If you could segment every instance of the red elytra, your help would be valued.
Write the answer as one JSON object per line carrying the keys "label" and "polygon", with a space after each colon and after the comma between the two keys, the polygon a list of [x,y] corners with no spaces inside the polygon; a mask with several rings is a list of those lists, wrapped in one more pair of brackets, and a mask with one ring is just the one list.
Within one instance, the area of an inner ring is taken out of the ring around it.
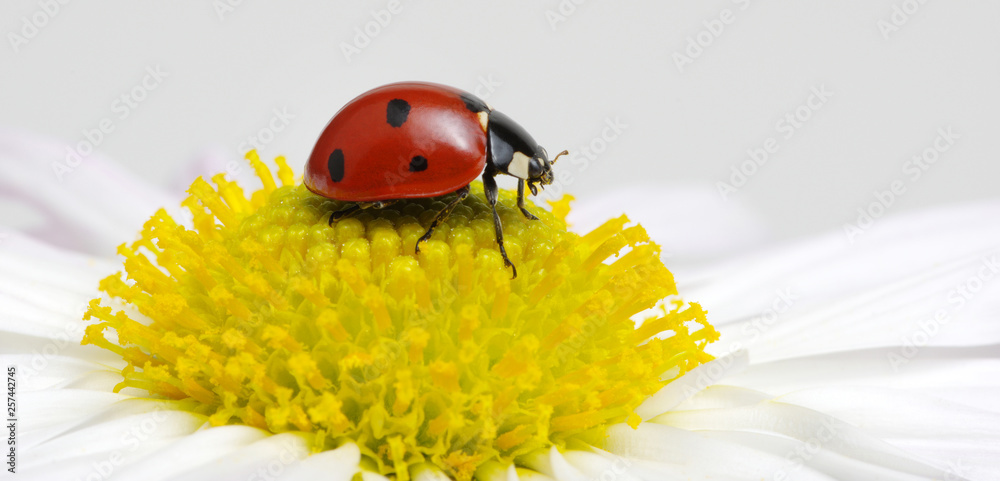
{"label": "red elytra", "polygon": [[523,128],[507,116],[491,108],[479,98],[453,87],[423,82],[404,82],[377,87],[353,99],[334,116],[320,136],[306,164],[304,182],[309,191],[328,198],[356,203],[330,215],[330,223],[361,209],[380,208],[403,199],[434,197],[452,193],[457,195],[439,212],[424,235],[416,242],[415,250],[418,254],[420,243],[429,239],[433,231],[469,193],[469,183],[482,172],[484,195],[492,207],[497,243],[505,264],[517,274],[504,249],[501,223],[496,208],[498,189],[494,177],[502,173],[518,178],[518,207],[526,218],[537,219],[524,205],[525,187],[537,195],[537,185],[551,184],[553,176],[547,153]]}
{"label": "red elytra", "polygon": [[462,99],[463,91],[454,88],[426,83],[408,82],[387,85],[371,90],[349,102],[331,120],[316,143],[305,170],[305,184],[312,192],[337,200],[361,202],[438,196],[454,192],[467,185],[482,173],[486,162],[487,145],[486,133],[477,112],[470,110]]}

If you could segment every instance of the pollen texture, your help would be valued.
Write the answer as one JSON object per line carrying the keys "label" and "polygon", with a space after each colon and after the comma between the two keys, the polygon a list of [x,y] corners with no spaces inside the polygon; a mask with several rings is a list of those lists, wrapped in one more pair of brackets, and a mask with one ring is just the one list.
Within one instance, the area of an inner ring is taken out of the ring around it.
{"label": "pollen texture", "polygon": [[136,241],[119,247],[125,270],[100,282],[110,301],[93,300],[84,319],[90,321],[83,341],[118,353],[127,363],[117,389],[138,388],[158,397],[182,400],[216,425],[244,424],[272,432],[309,432],[314,452],[356,442],[363,455],[362,468],[406,480],[424,463],[434,464],[456,479],[471,479],[483,466],[517,462],[517,457],[539,449],[583,442],[600,447],[608,424],[641,422],[633,409],[673,379],[711,358],[703,348],[718,337],[699,305],[678,300],[674,280],[643,228],[620,216],[581,236],[566,230],[567,201],[553,205],[557,216],[530,203],[528,207],[540,220],[526,220],[517,208],[514,192],[501,191],[500,208],[506,248],[520,275],[513,280],[496,247],[492,215],[479,183],[416,255],[414,245],[449,197],[399,202],[380,210],[366,210],[328,226],[329,215],[346,204],[315,195],[297,183],[283,158],[277,158],[277,179],[252,151],[247,157],[264,186],[247,197],[241,186],[220,175],[194,181],[183,204],[194,216],[183,225],[162,210],[149,218]]}

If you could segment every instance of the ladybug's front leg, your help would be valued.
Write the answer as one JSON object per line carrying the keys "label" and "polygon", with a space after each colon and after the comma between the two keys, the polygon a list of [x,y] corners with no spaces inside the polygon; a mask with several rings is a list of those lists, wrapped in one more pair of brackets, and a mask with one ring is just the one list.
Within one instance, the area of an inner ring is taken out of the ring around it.
{"label": "ladybug's front leg", "polygon": [[519,208],[525,217],[530,220],[538,220],[538,217],[534,215],[527,210],[525,206],[525,199],[524,197],[525,185],[527,181],[522,179],[518,183],[518,195],[517,204]]}
{"label": "ladybug's front leg", "polygon": [[485,197],[491,206],[493,214],[496,238],[500,252],[504,260],[505,265],[513,270],[512,280],[517,277],[517,272],[515,267],[508,257],[504,247],[503,240],[502,225],[496,207],[498,199],[498,188],[494,178],[497,172],[488,165],[482,177]]}

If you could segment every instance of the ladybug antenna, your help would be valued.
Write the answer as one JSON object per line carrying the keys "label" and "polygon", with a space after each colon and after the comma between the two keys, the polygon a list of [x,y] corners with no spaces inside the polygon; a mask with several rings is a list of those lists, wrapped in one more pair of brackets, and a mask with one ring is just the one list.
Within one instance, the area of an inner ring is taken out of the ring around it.
{"label": "ladybug antenna", "polygon": [[555,164],[556,161],[559,157],[564,155],[568,155],[568,150],[564,150],[556,155],[551,161],[550,164]]}

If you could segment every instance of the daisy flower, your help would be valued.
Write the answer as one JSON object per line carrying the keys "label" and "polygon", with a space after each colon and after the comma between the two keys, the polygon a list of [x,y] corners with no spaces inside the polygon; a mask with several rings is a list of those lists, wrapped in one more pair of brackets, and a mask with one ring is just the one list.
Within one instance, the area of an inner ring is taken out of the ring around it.
{"label": "daisy flower", "polygon": [[[533,207],[541,222],[505,215],[509,251],[522,274],[512,282],[495,249],[481,194],[471,196],[417,256],[408,255],[437,204],[430,199],[327,225],[325,215],[338,205],[304,191],[282,158],[271,168],[249,154],[260,187],[219,176],[196,180],[180,200],[141,183],[96,154],[58,180],[47,167],[64,156],[66,147],[17,132],[0,132],[3,193],[32,204],[45,220],[27,234],[7,229],[0,241],[0,352],[15,389],[13,465],[20,479],[249,479],[564,479],[994,479],[1000,475],[1000,403],[996,285],[1000,203],[990,202],[881,219],[853,243],[841,232],[719,261],[677,264],[673,274],[661,262],[705,246],[739,245],[740,239],[696,233],[732,211],[700,211],[690,195],[641,190],[575,203],[553,202],[552,213]],[[666,255],[650,237],[666,240]]]}

